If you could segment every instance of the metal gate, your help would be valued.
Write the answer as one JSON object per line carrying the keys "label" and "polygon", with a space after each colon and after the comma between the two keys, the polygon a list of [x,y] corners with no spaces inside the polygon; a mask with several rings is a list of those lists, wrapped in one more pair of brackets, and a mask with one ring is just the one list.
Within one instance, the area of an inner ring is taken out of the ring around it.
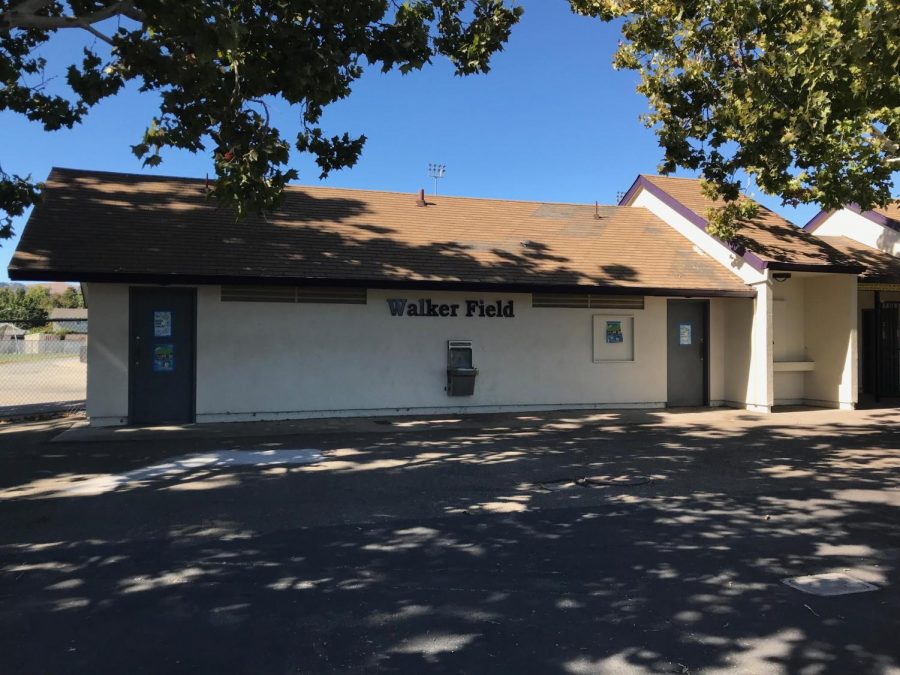
{"label": "metal gate", "polygon": [[893,397],[900,396],[900,303],[894,302],[885,302],[881,304],[880,319],[880,326],[878,332],[880,365],[878,369],[879,383],[879,395]]}
{"label": "metal gate", "polygon": [[883,302],[875,309],[867,309],[862,311],[862,352],[863,390],[878,397],[900,397],[900,302]]}

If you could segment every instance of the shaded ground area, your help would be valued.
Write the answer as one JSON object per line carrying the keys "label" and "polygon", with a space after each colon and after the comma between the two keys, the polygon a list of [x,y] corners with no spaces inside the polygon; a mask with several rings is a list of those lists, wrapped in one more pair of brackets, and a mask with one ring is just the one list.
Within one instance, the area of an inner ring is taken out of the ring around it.
{"label": "shaded ground area", "polygon": [[0,362],[0,419],[47,412],[83,409],[86,395],[86,363],[80,362],[77,354],[62,355],[54,354],[5,354]]}
{"label": "shaded ground area", "polygon": [[[203,433],[155,432],[101,442],[48,443],[67,424],[56,422],[0,427],[0,673],[301,672],[636,673],[897,673],[900,665],[900,527],[900,414],[890,409],[860,412],[800,411],[763,416],[733,411],[669,413],[606,412],[468,417],[395,426],[371,421],[242,425]],[[232,448],[250,451],[317,449],[325,458],[315,464],[238,467],[207,463],[144,480],[106,481],[103,477],[152,475],[139,470],[185,455]],[[807,595],[781,584],[785,577],[843,570],[880,588],[876,592],[829,598]],[[594,487],[574,479],[598,476]]]}

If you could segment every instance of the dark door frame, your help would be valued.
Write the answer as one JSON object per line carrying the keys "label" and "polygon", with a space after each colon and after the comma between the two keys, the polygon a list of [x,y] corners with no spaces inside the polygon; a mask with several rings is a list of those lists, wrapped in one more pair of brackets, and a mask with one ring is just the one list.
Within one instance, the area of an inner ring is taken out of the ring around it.
{"label": "dark door frame", "polygon": [[[666,322],[666,349],[667,361],[669,356],[668,341],[668,303],[673,302],[702,304],[703,309],[704,343],[702,347],[703,375],[702,373],[703,397],[702,407],[709,407],[710,401],[710,301],[706,299],[682,298],[668,298],[666,308],[667,315]],[[667,400],[666,407],[670,407]],[[668,377],[668,367],[667,369],[667,379]]]}
{"label": "dark door frame", "polygon": [[881,370],[883,366],[882,359],[882,349],[881,345],[882,337],[882,317],[881,296],[880,291],[875,290],[874,296],[875,350],[874,392],[876,404],[881,402]]}
{"label": "dark door frame", "polygon": [[703,353],[704,369],[703,379],[704,401],[703,405],[708,408],[710,404],[710,343],[711,339],[710,334],[710,304],[709,300],[703,300],[704,306],[704,341],[705,341]]}
{"label": "dark door frame", "polygon": [[877,364],[878,362],[876,401],[880,402],[882,398],[896,398],[900,393],[900,303],[893,301],[882,301],[879,296],[876,301],[878,319]]}
{"label": "dark door frame", "polygon": [[190,390],[191,412],[191,421],[196,423],[197,356],[197,289],[192,287],[144,286],[130,286],[129,291],[128,344],[128,423],[133,424],[133,418],[135,383],[136,372],[133,366],[135,359],[134,349],[135,341],[132,309],[134,296],[145,292],[165,290],[183,294],[190,296],[191,315],[190,322],[192,326],[191,337],[191,344],[192,366],[190,374],[191,382]]}

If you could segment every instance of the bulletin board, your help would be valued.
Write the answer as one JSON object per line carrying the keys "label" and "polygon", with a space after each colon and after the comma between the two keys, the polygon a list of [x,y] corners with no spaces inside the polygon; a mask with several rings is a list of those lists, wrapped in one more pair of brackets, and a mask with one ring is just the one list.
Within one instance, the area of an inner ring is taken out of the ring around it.
{"label": "bulletin board", "polygon": [[634,360],[634,317],[630,315],[593,315],[593,359],[594,363],[607,362],[625,362]]}

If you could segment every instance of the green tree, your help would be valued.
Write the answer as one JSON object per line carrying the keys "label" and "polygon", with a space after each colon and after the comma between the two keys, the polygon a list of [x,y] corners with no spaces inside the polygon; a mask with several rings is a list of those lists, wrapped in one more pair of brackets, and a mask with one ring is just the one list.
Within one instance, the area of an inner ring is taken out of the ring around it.
{"label": "green tree", "polygon": [[[217,178],[212,188],[213,198],[243,214],[270,209],[278,205],[285,185],[298,176],[290,166],[291,145],[270,122],[269,110],[272,103],[286,103],[298,110],[298,130],[292,146],[315,157],[322,176],[357,162],[366,137],[326,136],[319,123],[325,106],[348,96],[365,65],[405,73],[422,68],[440,54],[450,59],[459,75],[488,72],[490,59],[503,46],[522,11],[503,0],[409,0],[401,4],[375,0],[0,0],[0,109],[20,113],[51,131],[75,126],[99,100],[117,94],[128,81],[138,81],[141,90],[160,94],[160,109],[132,150],[149,167],[159,164],[166,147],[211,152]],[[44,85],[45,61],[40,49],[61,31],[88,30],[101,46],[85,49],[79,60],[67,66],[65,94],[49,93]],[[12,236],[11,217],[19,215],[39,198],[40,185],[0,167],[0,239]]]}
{"label": "green tree", "polygon": [[36,284],[28,286],[25,292],[25,297],[34,305],[39,306],[47,312],[55,306],[52,294],[47,286]]}
{"label": "green tree", "polygon": [[0,322],[9,322],[20,328],[27,329],[45,325],[48,321],[48,311],[42,304],[40,294],[27,292],[24,288],[0,288]]}
{"label": "green tree", "polygon": [[728,206],[710,214],[710,230],[724,237],[732,237],[753,210],[738,199],[741,173],[749,174],[762,191],[793,205],[816,202],[827,209],[855,202],[866,208],[890,203],[892,175],[900,168],[900,2],[891,0],[569,0],[574,11],[607,21],[621,20],[623,37],[614,59],[614,66],[640,72],[638,91],[647,97],[651,109],[644,122],[655,130],[664,153],[660,169],[664,174],[681,167],[702,172],[709,196],[725,198]]}
{"label": "green tree", "polygon": [[85,307],[84,300],[80,289],[69,285],[62,293],[53,295],[53,302],[55,307],[73,309]]}

